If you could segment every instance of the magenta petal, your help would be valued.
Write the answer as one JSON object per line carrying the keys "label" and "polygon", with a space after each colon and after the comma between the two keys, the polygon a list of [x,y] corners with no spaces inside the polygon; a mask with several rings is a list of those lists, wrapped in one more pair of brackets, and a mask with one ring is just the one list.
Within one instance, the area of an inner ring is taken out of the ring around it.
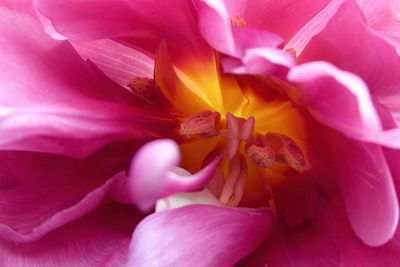
{"label": "magenta petal", "polygon": [[348,136],[355,139],[372,142],[394,148],[400,148],[400,141],[399,128],[384,130],[383,129],[374,104],[365,83],[357,76],[351,73],[340,70],[332,65],[325,62],[310,62],[295,67],[290,70],[288,75],[288,79],[301,85],[295,88],[288,88],[288,94],[292,99],[309,110],[314,117],[322,123],[328,126],[336,129]]}
{"label": "magenta petal", "polygon": [[[55,41],[44,34],[39,23],[29,16],[1,9],[0,32],[0,63],[1,67],[0,80],[5,88],[0,95],[0,104],[2,108],[0,114],[0,149],[26,150],[64,154],[81,157],[106,144],[117,140],[137,138],[151,138],[149,133],[158,129],[149,125],[154,123],[154,118],[147,117],[148,112],[127,104],[132,103],[133,96],[122,88],[105,81],[104,77],[99,74],[93,72],[68,43]],[[8,21],[15,21],[11,28]]]}
{"label": "magenta petal", "polygon": [[[322,60],[327,61],[344,70],[349,71],[361,77],[367,84],[372,94],[384,102],[387,96],[388,100],[394,95],[399,95],[398,85],[400,84],[400,57],[396,52],[394,48],[379,37],[366,23],[360,8],[352,1],[348,1],[340,7],[340,8],[327,25],[323,31],[313,38],[308,44],[299,58],[299,62],[307,62],[317,60]],[[378,5],[379,1],[366,1],[373,5]],[[348,56],[351,55],[351,60]]]}
{"label": "magenta petal", "polygon": [[273,214],[266,209],[229,208],[204,205],[191,205],[180,208],[160,212],[149,216],[138,225],[133,234],[130,250],[128,265],[140,267],[149,266],[156,264],[165,267],[179,266],[184,267],[195,266],[208,267],[232,266],[238,261],[250,253],[262,242],[266,239],[273,224]]}
{"label": "magenta petal", "polygon": [[0,237],[14,242],[27,242],[39,239],[51,231],[80,217],[98,207],[101,203],[118,176],[118,175],[106,181],[103,185],[93,188],[93,184],[83,181],[68,186],[64,186],[60,188],[52,187],[48,187],[46,191],[31,188],[26,186],[11,186],[1,190],[0,199]]}
{"label": "magenta petal", "polygon": [[135,210],[128,206],[109,204],[71,223],[60,228],[40,239],[29,243],[19,244],[0,240],[0,266],[25,267],[29,266],[42,267],[52,267],[56,266],[63,267],[82,267],[95,266],[124,267],[127,259],[128,249],[132,231],[140,218],[137,214]]}
{"label": "magenta petal", "polygon": [[337,135],[336,136],[325,133],[325,142],[321,145],[330,156],[325,160],[329,161],[329,172],[338,184],[343,197],[348,217],[353,228],[358,237],[366,244],[372,246],[379,246],[384,244],[392,238],[398,226],[399,214],[399,206],[392,175],[385,157],[380,146],[356,141]]}
{"label": "magenta petal", "polygon": [[116,188],[113,192],[119,188],[126,188],[118,198],[126,202],[135,204],[144,211],[150,210],[154,205],[158,199],[163,198],[175,193],[190,191],[197,191],[202,190],[213,176],[220,161],[218,156],[210,163],[200,171],[192,175],[186,171],[178,167],[180,160],[180,154],[178,145],[174,141],[167,139],[160,139],[146,144],[137,152],[131,164],[128,177],[115,186]]}
{"label": "magenta petal", "polygon": [[340,250],[341,266],[365,266],[369,267],[382,266],[386,266],[395,267],[400,265],[400,259],[398,256],[398,252],[400,248],[400,233],[398,228],[392,239],[382,246],[374,247],[366,246],[354,233],[348,220],[346,212],[341,199],[340,200],[340,195],[331,195],[334,206],[336,222],[336,234]]}
{"label": "magenta petal", "polygon": [[[295,64],[293,57],[290,54],[276,48],[282,44],[283,39],[274,33],[257,29],[241,28],[230,24],[241,23],[246,23],[239,18],[235,18],[239,13],[234,13],[230,14],[229,3],[213,1],[204,0],[200,1],[196,1],[199,15],[199,28],[202,35],[213,48],[229,56],[243,60],[243,66],[238,66],[234,69],[224,65],[224,69],[232,73],[269,74],[273,72],[277,66],[290,67]],[[236,19],[240,22],[231,22]]]}
{"label": "magenta petal", "polygon": [[265,265],[269,267],[304,267],[315,266],[334,267],[341,266],[340,263],[341,258],[336,230],[336,224],[334,215],[331,209],[324,200],[319,199],[316,215],[313,219],[295,228],[276,227],[267,241],[248,257],[241,261],[238,267],[264,267]]}

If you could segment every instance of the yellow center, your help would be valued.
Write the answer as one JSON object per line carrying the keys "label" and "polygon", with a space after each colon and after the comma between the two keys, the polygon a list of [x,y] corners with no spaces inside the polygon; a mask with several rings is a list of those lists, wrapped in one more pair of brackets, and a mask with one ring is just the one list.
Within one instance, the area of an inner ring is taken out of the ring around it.
{"label": "yellow center", "polygon": [[[302,162],[297,155],[302,152],[306,153],[306,133],[301,110],[280,91],[281,86],[280,81],[263,77],[251,76],[244,75],[240,76],[227,74],[221,72],[217,56],[213,53],[200,62],[195,60],[188,60],[176,66],[171,63],[166,47],[162,44],[156,60],[155,80],[164,96],[172,103],[170,112],[181,122],[177,127],[177,135],[182,137],[182,143],[180,147],[182,155],[181,167],[193,173],[199,171],[205,158],[214,150],[222,150],[227,147],[227,140],[223,133],[227,128],[227,114],[231,114],[237,118],[247,119],[253,117],[255,121],[252,136],[266,136],[270,133],[275,133],[279,136],[287,137],[293,144],[283,141],[280,148],[275,148],[277,160],[270,162],[268,148],[262,144],[254,144],[241,140],[237,152],[248,157],[233,159],[225,158],[220,167],[219,174],[227,180],[233,160],[246,165],[246,173],[244,189],[239,205],[244,206],[265,206],[270,204],[270,186],[275,184],[297,173],[306,162]],[[286,144],[283,150],[278,150],[282,147]]]}

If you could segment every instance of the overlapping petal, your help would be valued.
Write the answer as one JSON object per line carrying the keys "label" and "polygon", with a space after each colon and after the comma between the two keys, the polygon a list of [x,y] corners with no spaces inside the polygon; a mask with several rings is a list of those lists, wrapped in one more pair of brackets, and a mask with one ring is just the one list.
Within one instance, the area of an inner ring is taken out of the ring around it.
{"label": "overlapping petal", "polygon": [[295,67],[291,69],[288,75],[288,79],[293,82],[296,82],[299,86],[295,88],[288,88],[287,92],[291,97],[295,101],[309,110],[317,120],[328,126],[338,130],[350,137],[359,140],[371,142],[395,148],[400,148],[400,128],[384,130],[367,86],[359,77],[351,73],[340,70],[332,65],[325,62],[310,62]]}
{"label": "overlapping petal", "polygon": [[140,266],[159,265],[167,267],[178,266],[186,267],[193,266],[209,267],[232,266],[243,257],[250,253],[267,238],[272,226],[273,216],[271,212],[266,209],[229,208],[204,205],[190,205],[184,207],[160,212],[150,215],[140,223],[133,234],[130,250],[128,265],[142,267]]}
{"label": "overlapping petal", "polygon": [[372,94],[382,100],[399,94],[400,78],[397,74],[400,70],[400,57],[393,48],[378,36],[375,31],[371,30],[368,26],[359,7],[352,1],[346,1],[340,8],[330,21],[323,31],[312,39],[299,57],[300,63],[318,60],[324,60],[330,62],[340,68],[351,72],[361,77],[367,84]]}
{"label": "overlapping petal", "polygon": [[81,42],[76,41],[71,43],[77,51],[85,60],[89,60],[96,64],[108,77],[120,85],[125,87],[133,77],[142,77],[153,78],[154,68],[154,60],[142,53],[129,47],[109,39]]}
{"label": "overlapping petal", "polygon": [[[134,103],[133,96],[125,90],[98,74],[93,72],[68,43],[55,41],[48,37],[42,30],[40,25],[29,15],[15,13],[3,8],[1,14],[0,38],[1,54],[1,69],[0,79],[5,89],[0,99],[1,107],[0,112],[1,138],[0,145],[1,149],[9,149],[41,151],[77,156],[81,157],[106,144],[119,139],[140,138],[150,138],[152,130],[157,131],[158,127],[150,127],[155,121],[155,116],[128,103]],[[9,21],[14,21],[13,25],[9,26]]]}
{"label": "overlapping petal", "polygon": [[382,148],[378,145],[362,142],[350,139],[334,131],[328,129],[316,128],[313,133],[314,147],[314,156],[319,163],[324,162],[324,167],[316,166],[319,171],[321,178],[321,182],[327,179],[333,181],[333,184],[328,186],[329,190],[337,185],[342,195],[348,218],[355,233],[364,243],[370,246],[379,246],[384,244],[390,240],[394,235],[398,225],[399,209],[397,196],[390,167],[383,153]]}
{"label": "overlapping petal", "polygon": [[199,21],[198,19],[200,33],[214,49],[234,58],[239,60],[239,64],[233,68],[230,63],[222,61],[225,70],[234,73],[269,74],[275,72],[277,67],[284,67],[288,68],[294,65],[294,59],[290,54],[278,48],[283,42],[282,38],[274,33],[254,28],[244,28],[246,23],[240,15],[240,13],[234,13],[230,14],[229,3],[204,0],[195,2],[198,11]]}
{"label": "overlapping petal", "polygon": [[0,248],[2,252],[0,255],[0,266],[24,267],[28,266],[37,267],[51,267],[55,266],[66,267],[108,266],[119,267],[125,266],[127,258],[129,244],[132,231],[137,223],[141,218],[132,207],[113,204],[109,204],[81,218],[50,233],[41,239],[30,243],[18,244],[1,240],[0,243]]}

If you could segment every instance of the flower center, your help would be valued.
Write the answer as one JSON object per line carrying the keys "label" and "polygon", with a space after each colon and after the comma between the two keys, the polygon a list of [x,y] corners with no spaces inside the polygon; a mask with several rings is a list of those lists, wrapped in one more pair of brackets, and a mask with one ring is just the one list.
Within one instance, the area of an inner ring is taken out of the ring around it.
{"label": "flower center", "polygon": [[269,132],[260,134],[255,131],[255,118],[251,117],[247,119],[236,117],[228,112],[225,117],[226,124],[224,129],[218,126],[221,116],[218,112],[205,110],[191,115],[182,121],[179,131],[180,135],[186,138],[190,138],[197,137],[201,139],[208,139],[212,137],[219,137],[221,145],[218,152],[225,154],[225,159],[222,164],[221,168],[225,170],[223,185],[220,191],[219,197],[220,201],[228,205],[237,206],[240,202],[244,193],[249,170],[253,168],[260,169],[274,169],[275,165],[283,163],[295,171],[299,172],[306,166],[306,162],[303,151],[300,148],[290,137],[280,133]]}

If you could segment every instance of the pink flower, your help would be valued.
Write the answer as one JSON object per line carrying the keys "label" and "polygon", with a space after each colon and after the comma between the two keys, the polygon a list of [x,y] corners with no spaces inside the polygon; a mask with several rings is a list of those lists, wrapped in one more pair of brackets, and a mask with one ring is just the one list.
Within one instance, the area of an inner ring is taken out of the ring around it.
{"label": "pink flower", "polygon": [[0,230],[1,266],[330,266],[399,266],[399,236],[398,227],[399,205],[397,194],[400,172],[400,106],[400,8],[396,0],[316,0],[310,1],[232,0],[156,1],[146,0],[16,1],[0,0],[0,78],[3,89],[0,94]]}

